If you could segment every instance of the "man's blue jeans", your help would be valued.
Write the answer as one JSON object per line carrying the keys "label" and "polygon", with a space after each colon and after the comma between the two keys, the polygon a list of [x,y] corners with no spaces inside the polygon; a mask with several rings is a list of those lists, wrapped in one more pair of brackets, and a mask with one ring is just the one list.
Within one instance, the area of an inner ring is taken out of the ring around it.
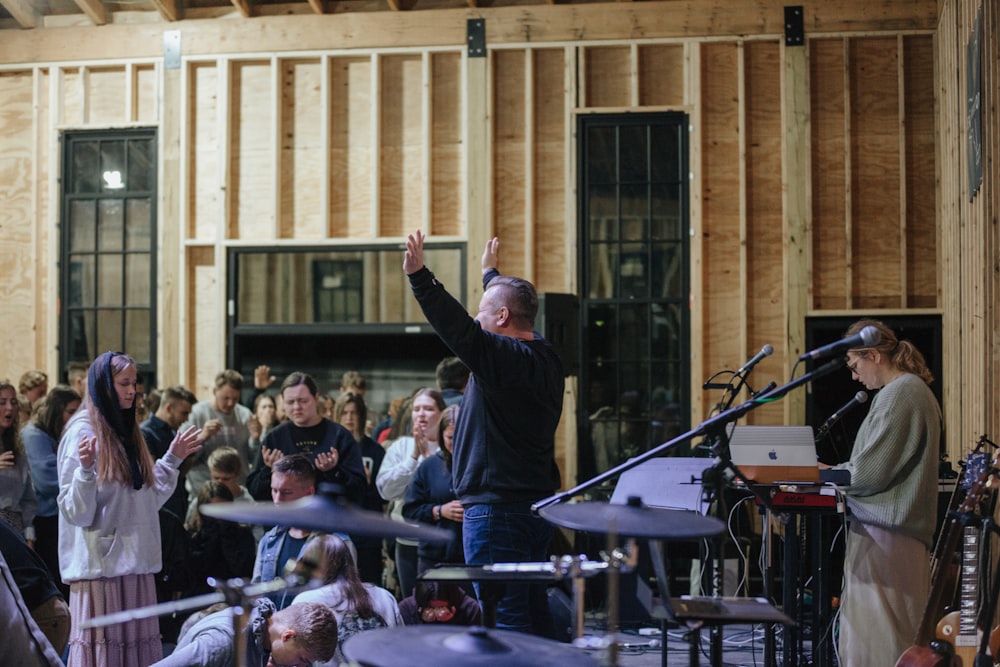
{"label": "man's blue jeans", "polygon": [[[554,530],[551,524],[530,512],[531,501],[506,503],[468,505],[464,507],[463,542],[466,561],[468,565],[477,565],[510,562],[539,562],[548,560],[548,549]],[[525,632],[547,637],[554,637],[553,621],[549,611],[545,583],[530,584],[517,582],[505,584],[505,593],[497,607],[497,628]]]}

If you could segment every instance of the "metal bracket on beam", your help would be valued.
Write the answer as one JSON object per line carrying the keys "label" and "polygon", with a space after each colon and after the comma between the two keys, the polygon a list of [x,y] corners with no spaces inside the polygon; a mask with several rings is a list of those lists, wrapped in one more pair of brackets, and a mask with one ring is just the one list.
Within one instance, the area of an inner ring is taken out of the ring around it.
{"label": "metal bracket on beam", "polygon": [[467,19],[467,26],[468,57],[472,58],[477,57],[486,57],[486,48],[485,19]]}
{"label": "metal bracket on beam", "polygon": [[803,6],[784,6],[785,46],[804,46],[804,29]]}
{"label": "metal bracket on beam", "polygon": [[180,69],[181,63],[181,35],[180,30],[170,30],[164,32],[164,68],[168,70],[175,69]]}

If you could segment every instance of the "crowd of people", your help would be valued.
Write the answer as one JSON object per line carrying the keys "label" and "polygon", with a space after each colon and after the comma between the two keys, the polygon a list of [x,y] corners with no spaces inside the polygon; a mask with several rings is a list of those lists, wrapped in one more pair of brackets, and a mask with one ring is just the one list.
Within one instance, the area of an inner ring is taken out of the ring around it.
{"label": "crowd of people", "polygon": [[[546,561],[554,527],[531,511],[531,505],[561,487],[553,443],[563,404],[564,373],[553,348],[533,330],[539,300],[531,282],[498,273],[499,240],[489,240],[482,255],[483,295],[473,318],[424,264],[424,235],[416,231],[407,240],[402,269],[427,320],[454,355],[437,366],[437,387],[422,387],[388,405],[388,418],[376,423],[365,402],[366,380],[355,371],[345,372],[339,388],[324,395],[313,376],[293,370],[279,383],[266,364],[254,369],[252,388],[235,369],[220,371],[205,401],[178,384],[145,391],[134,359],[111,351],[67,369],[66,382],[49,388],[46,373],[29,370],[16,384],[0,380],[0,617],[8,620],[27,610],[31,623],[5,631],[32,647],[20,664],[58,665],[63,658],[72,667],[229,665],[238,651],[251,665],[343,662],[342,642],[355,633],[414,622],[472,624],[483,621],[478,587],[423,581],[419,575],[435,565]],[[906,554],[927,553],[934,524],[928,520],[941,418],[927,385],[932,379],[919,352],[881,323],[863,320],[848,331],[877,327],[878,342],[846,352],[853,378],[879,391],[846,467],[854,479],[845,490],[852,513],[841,638],[844,664],[862,664],[844,638],[869,649],[876,637],[893,637],[885,659],[897,655],[914,626],[927,578],[926,558],[905,558]],[[318,493],[335,493],[371,513],[440,527],[451,534],[444,544],[350,534],[350,526],[276,525],[272,528],[213,517],[202,508],[220,503],[281,504],[305,500]],[[227,604],[194,610],[177,603],[173,612],[104,623],[100,619],[211,593],[215,582],[279,583],[252,603],[240,637]],[[555,636],[543,584],[508,583],[494,604],[497,628]],[[878,607],[886,619],[894,609],[905,611],[898,620],[872,625],[867,609]]]}

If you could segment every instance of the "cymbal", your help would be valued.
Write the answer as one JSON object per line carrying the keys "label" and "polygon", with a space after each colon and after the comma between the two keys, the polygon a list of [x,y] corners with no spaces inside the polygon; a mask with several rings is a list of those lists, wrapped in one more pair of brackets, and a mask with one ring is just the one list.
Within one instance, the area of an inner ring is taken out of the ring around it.
{"label": "cymbal", "polygon": [[596,667],[600,663],[584,651],[555,641],[517,632],[479,627],[468,627],[439,624],[425,624],[412,626],[386,628],[358,633],[344,642],[343,653],[348,659],[369,667],[396,667],[401,664],[410,667],[469,667],[502,665],[506,667],[546,667],[569,664],[581,667]]}
{"label": "cymbal", "polygon": [[207,516],[230,521],[258,525],[277,525],[328,532],[340,532],[358,536],[383,537],[398,537],[443,543],[451,538],[452,532],[443,529],[416,523],[406,523],[390,519],[379,513],[354,507],[341,500],[318,494],[281,504],[236,502],[205,504],[199,510]]}
{"label": "cymbal", "polygon": [[541,516],[551,523],[563,527],[586,532],[603,534],[612,533],[626,537],[658,539],[695,539],[717,535],[724,530],[725,524],[717,518],[703,516],[695,512],[685,510],[654,508],[636,504],[625,504],[594,502],[580,502],[554,505],[540,509]]}

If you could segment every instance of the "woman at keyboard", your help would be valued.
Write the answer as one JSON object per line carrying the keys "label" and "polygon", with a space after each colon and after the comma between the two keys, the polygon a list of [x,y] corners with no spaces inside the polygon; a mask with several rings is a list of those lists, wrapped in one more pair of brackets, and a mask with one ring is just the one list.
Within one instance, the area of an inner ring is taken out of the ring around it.
{"label": "woman at keyboard", "polygon": [[862,320],[851,325],[845,336],[855,335],[867,326],[875,326],[879,335],[875,345],[847,350],[847,364],[853,378],[876,392],[868,414],[860,426],[849,462],[834,467],[850,471],[850,485],[845,488],[850,514],[844,569],[845,584],[840,617],[839,651],[841,667],[892,666],[913,641],[930,591],[930,555],[935,527],[937,496],[937,470],[941,425],[941,410],[928,385],[934,380],[920,352],[907,340],[898,340],[894,332],[880,321]]}

